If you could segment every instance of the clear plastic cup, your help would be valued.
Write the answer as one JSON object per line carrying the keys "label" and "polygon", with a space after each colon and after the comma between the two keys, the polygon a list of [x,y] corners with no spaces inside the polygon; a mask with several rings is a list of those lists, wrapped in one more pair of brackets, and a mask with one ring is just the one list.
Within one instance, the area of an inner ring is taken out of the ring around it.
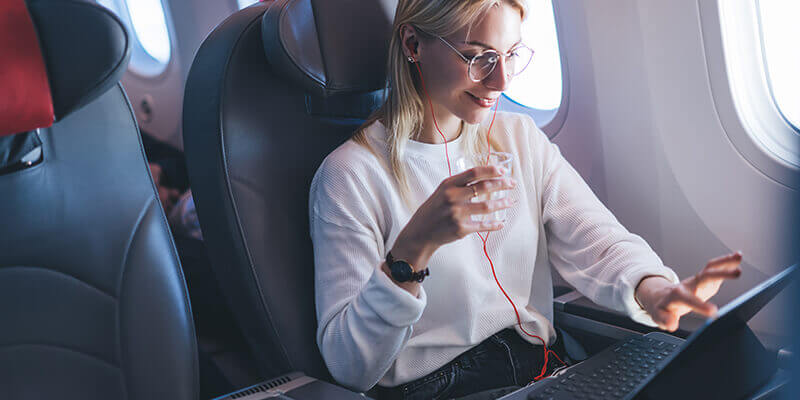
{"label": "clear plastic cup", "polygon": [[[478,166],[487,165],[492,165],[500,167],[503,176],[508,177],[512,176],[512,168],[513,154],[504,152],[493,152],[487,153],[483,153],[461,157],[455,161],[455,169],[454,174],[459,173]],[[506,218],[506,214],[507,209],[502,209],[489,214],[480,214],[471,216],[473,221],[482,222],[480,221],[498,222],[502,221]],[[500,190],[485,194],[480,194],[476,197],[472,197],[470,201],[475,203],[489,200],[504,199],[507,194],[507,190]]]}

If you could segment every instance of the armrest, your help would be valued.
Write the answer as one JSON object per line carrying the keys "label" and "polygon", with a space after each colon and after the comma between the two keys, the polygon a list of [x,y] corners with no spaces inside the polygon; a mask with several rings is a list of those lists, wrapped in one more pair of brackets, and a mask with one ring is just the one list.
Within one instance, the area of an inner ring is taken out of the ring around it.
{"label": "armrest", "polygon": [[[662,331],[660,329],[640,324],[632,320],[626,315],[596,304],[576,291],[572,290],[554,298],[554,310],[564,313],[589,319],[643,334]],[[690,313],[681,318],[681,322],[678,330],[669,334],[685,339],[695,330],[705,322],[704,318],[699,318]]]}
{"label": "armrest", "polygon": [[[598,305],[574,290],[565,291],[559,290],[560,295],[554,298],[554,324],[574,336],[583,346],[589,355],[593,355],[615,342],[629,337],[633,335],[641,335],[652,332],[660,332],[660,329],[640,324],[632,320],[626,315]],[[688,314],[681,319],[680,328],[675,332],[664,332],[685,339],[697,328],[704,323],[704,319]]]}
{"label": "armrest", "polygon": [[261,400],[268,399],[291,400],[345,400],[354,399],[363,400],[369,398],[362,394],[354,392],[339,386],[307,376],[300,372],[293,372],[216,398],[213,400]]}

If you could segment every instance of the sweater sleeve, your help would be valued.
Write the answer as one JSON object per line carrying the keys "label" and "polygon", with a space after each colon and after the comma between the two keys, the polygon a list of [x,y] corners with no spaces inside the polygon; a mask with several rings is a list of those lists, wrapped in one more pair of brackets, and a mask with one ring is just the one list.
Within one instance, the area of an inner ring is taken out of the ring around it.
{"label": "sweater sleeve", "polygon": [[551,263],[567,281],[581,293],[598,304],[626,314],[636,322],[653,327],[657,326],[652,317],[634,300],[634,291],[640,280],[649,275],[663,276],[674,283],[679,283],[678,277],[672,269],[665,266],[660,258],[641,237],[628,231],[600,201],[577,172],[562,155],[557,145],[553,143],[531,121],[528,125],[535,137],[532,141],[536,155],[542,159],[542,215]]}
{"label": "sweater sleeve", "polygon": [[380,268],[385,257],[381,252],[383,244],[379,242],[381,236],[369,228],[367,199],[358,195],[364,189],[355,176],[330,168],[323,163],[312,182],[310,196],[310,230],[313,243],[315,270],[315,291],[318,326],[317,331],[317,343],[331,375],[341,384],[359,392],[368,390],[382,378],[412,334],[412,326],[421,316],[426,303],[426,296],[422,287],[417,298],[393,283]]}

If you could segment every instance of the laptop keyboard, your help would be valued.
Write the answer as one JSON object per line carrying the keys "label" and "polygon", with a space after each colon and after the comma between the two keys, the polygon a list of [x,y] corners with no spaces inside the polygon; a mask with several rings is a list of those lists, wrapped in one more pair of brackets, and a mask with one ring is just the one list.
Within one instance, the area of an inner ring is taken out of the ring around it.
{"label": "laptop keyboard", "polygon": [[656,374],[664,366],[669,355],[677,349],[680,341],[664,341],[645,336],[637,336],[615,344],[587,360],[573,366],[560,376],[549,378],[534,385],[527,398],[531,400],[572,399],[604,400],[609,399],[626,399],[650,376]]}

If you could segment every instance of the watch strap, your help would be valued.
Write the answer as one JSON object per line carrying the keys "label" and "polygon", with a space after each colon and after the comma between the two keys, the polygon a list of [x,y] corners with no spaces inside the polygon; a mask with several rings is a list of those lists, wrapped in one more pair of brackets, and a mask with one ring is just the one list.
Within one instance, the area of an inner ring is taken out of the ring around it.
{"label": "watch strap", "polygon": [[412,275],[411,280],[420,283],[422,283],[426,277],[430,275],[428,267],[424,269],[416,272],[415,271]]}

